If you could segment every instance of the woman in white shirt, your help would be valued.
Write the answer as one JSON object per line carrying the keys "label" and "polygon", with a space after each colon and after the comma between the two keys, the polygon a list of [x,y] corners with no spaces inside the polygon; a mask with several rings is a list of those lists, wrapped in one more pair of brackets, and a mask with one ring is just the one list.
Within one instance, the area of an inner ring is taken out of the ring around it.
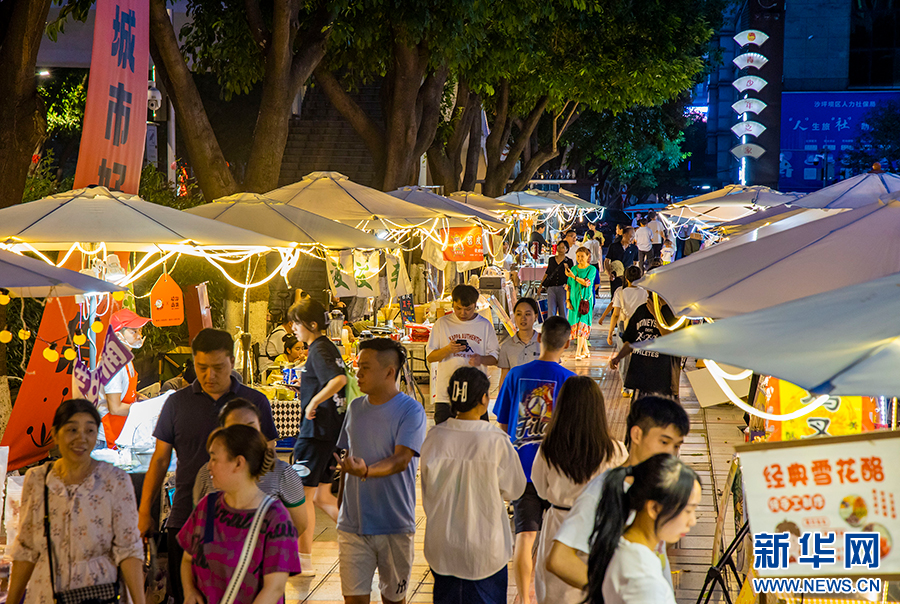
{"label": "woman in white shirt", "polygon": [[[654,550],[659,542],[675,543],[686,535],[696,523],[696,509],[701,499],[701,487],[698,475],[678,458],[667,454],[658,454],[637,465],[610,470],[606,475],[602,497],[597,509],[593,540],[588,565],[588,601],[593,604],[676,604],[673,590],[663,573],[663,562]],[[624,481],[627,476],[633,477],[633,485],[626,491]]]}
{"label": "woman in white shirt", "polygon": [[519,499],[524,492],[526,481],[520,460],[507,435],[498,428],[479,419],[488,410],[490,379],[476,367],[461,367],[450,378],[449,389],[452,409],[457,416],[431,428],[422,446],[420,467],[423,505],[427,520],[424,544],[424,554],[434,576],[433,601],[437,604],[506,604],[508,585],[507,564],[512,555],[513,542],[505,500]]}
{"label": "woman in white shirt", "polygon": [[591,377],[577,375],[566,380],[560,389],[546,434],[532,468],[532,481],[539,496],[552,505],[544,512],[542,528],[537,546],[535,569],[535,594],[539,604],[578,604],[584,600],[584,593],[579,589],[570,586],[546,569],[546,561],[553,543],[553,538],[575,500],[590,480],[609,468],[619,465],[628,457],[624,444],[609,437],[604,399],[600,388]]}

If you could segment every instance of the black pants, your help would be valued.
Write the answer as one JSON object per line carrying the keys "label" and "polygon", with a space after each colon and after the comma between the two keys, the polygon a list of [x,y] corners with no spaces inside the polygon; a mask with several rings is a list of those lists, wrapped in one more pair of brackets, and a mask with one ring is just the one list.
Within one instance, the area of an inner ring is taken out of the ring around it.
{"label": "black pants", "polygon": [[663,243],[655,244],[656,243],[652,244],[652,259],[656,259],[661,257],[661,250],[663,246]]}
{"label": "black pants", "polygon": [[177,537],[180,527],[178,528],[167,528],[168,570],[167,586],[168,590],[168,596],[174,599],[174,604],[182,604],[184,601],[184,595],[180,572],[184,549],[178,544]]}
{"label": "black pants", "polygon": [[[448,419],[455,416],[449,403],[439,402],[435,402],[434,407],[434,419],[435,425],[445,422]],[[489,414],[485,412],[480,419],[485,421],[489,421]]]}

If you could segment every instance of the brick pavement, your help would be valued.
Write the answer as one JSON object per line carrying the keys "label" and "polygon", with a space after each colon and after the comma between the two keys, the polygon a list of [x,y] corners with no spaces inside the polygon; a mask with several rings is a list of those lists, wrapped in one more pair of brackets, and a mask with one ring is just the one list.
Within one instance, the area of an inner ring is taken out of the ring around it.
{"label": "brick pavement", "polygon": [[[699,474],[703,482],[703,496],[699,512],[699,522],[689,535],[668,551],[677,584],[676,597],[679,604],[691,604],[696,602],[710,563],[718,495],[729,468],[734,445],[742,441],[740,429],[743,425],[740,412],[730,405],[701,409],[684,375],[681,384],[681,400],[691,419],[691,431],[680,454]],[[337,560],[336,530],[332,521],[317,509],[318,533],[314,540],[313,563],[317,574],[313,577],[294,577],[288,581],[286,604],[309,603],[342,603]],[[606,363],[612,351],[605,341],[606,326],[598,328],[595,322],[591,343],[591,358],[576,362],[571,354],[564,355],[563,364],[579,374],[595,378],[604,393],[610,427],[615,438],[623,440],[630,399],[621,396],[621,385],[618,373],[607,370]],[[408,602],[432,602],[433,581],[422,551],[424,538],[425,518],[419,495],[416,508],[417,530],[415,541],[415,557]],[[511,569],[508,602],[516,601]],[[372,597],[373,602],[381,601],[376,584]],[[601,298],[599,304],[604,308],[609,299]]]}

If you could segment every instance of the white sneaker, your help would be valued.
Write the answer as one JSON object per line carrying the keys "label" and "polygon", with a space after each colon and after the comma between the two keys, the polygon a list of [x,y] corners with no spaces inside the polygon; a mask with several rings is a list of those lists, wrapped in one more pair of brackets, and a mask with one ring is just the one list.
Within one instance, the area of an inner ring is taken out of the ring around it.
{"label": "white sneaker", "polygon": [[299,576],[304,577],[311,577],[316,575],[315,569],[312,564],[312,559],[311,554],[306,554],[300,553],[299,556],[300,557],[301,569]]}

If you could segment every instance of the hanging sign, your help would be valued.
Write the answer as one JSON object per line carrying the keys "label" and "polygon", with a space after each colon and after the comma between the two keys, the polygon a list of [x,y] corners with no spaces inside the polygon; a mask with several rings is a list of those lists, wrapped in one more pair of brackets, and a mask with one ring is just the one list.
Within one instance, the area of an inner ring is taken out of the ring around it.
{"label": "hanging sign", "polygon": [[879,577],[885,579],[900,579],[900,548],[895,540],[900,536],[900,520],[897,516],[900,492],[900,432],[885,431],[850,436],[817,438],[798,441],[741,445],[735,448],[739,454],[744,484],[743,492],[754,542],[754,567],[761,577]]}
{"label": "hanging sign", "polygon": [[405,296],[413,292],[412,286],[408,276],[405,264],[402,258],[386,252],[386,260],[388,283],[391,298]]}
{"label": "hanging sign", "polygon": [[757,76],[745,76],[735,80],[732,84],[738,91],[743,92],[749,90],[753,90],[757,92],[761,91],[767,84],[766,80]]}
{"label": "hanging sign", "polygon": [[747,46],[749,44],[753,44],[761,46],[768,40],[769,36],[760,30],[745,30],[732,37],[741,47]]}
{"label": "hanging sign", "polygon": [[736,57],[731,61],[740,69],[755,68],[760,69],[769,61],[764,55],[757,53],[745,53]]}
{"label": "hanging sign", "polygon": [[330,289],[335,297],[349,297],[357,295],[357,289],[354,275],[353,258],[353,251],[343,251],[341,252],[329,252],[326,257],[326,264],[328,281]]}
{"label": "hanging sign", "polygon": [[378,297],[380,294],[379,276],[381,267],[379,251],[365,252],[357,250],[353,252],[354,279],[355,279],[358,297]]}
{"label": "hanging sign", "polygon": [[483,239],[483,232],[482,228],[478,226],[472,227],[451,227],[445,230],[446,246],[443,250],[443,255],[446,260],[455,262],[474,261],[482,262],[484,258]]}
{"label": "hanging sign", "polygon": [[149,65],[149,5],[147,0],[97,0],[95,7],[95,18],[89,82],[74,187],[79,188],[98,184],[109,189],[138,194],[146,137],[147,95],[147,80]]}
{"label": "hanging sign", "polygon": [[745,144],[739,145],[731,149],[731,153],[739,159],[743,157],[750,157],[757,159],[765,153],[765,149],[759,145],[753,144]]}
{"label": "hanging sign", "polygon": [[731,127],[732,132],[739,138],[746,135],[755,137],[759,137],[767,128],[762,124],[752,120],[742,121],[737,123]]}
{"label": "hanging sign", "polygon": [[758,99],[752,98],[746,98],[735,102],[732,105],[733,110],[738,114],[751,113],[759,114],[767,107],[766,103]]}
{"label": "hanging sign", "polygon": [[151,320],[154,326],[159,327],[175,326],[183,324],[184,319],[184,307],[182,290],[178,285],[168,274],[164,272],[153,286],[150,293]]}

